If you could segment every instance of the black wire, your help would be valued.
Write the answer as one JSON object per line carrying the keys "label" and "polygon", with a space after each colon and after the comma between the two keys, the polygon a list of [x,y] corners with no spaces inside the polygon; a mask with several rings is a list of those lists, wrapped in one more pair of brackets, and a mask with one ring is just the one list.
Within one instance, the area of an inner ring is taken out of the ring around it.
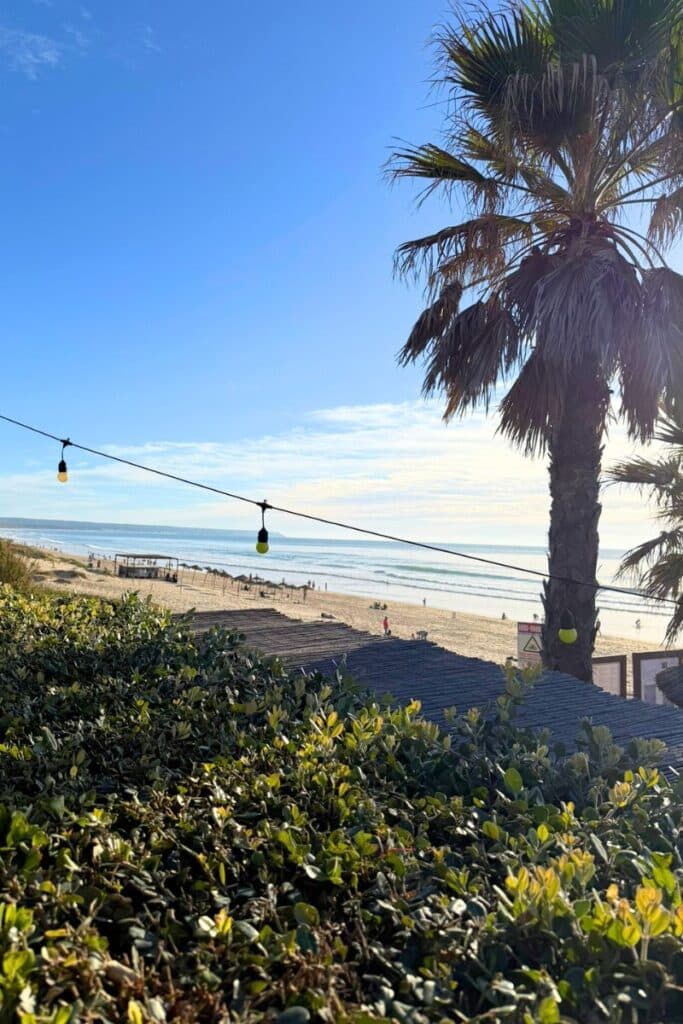
{"label": "black wire", "polygon": [[[250,498],[148,466],[68,440],[69,446],[96,456],[193,487],[246,503],[259,508],[265,513],[265,509],[376,538],[449,555],[478,563],[511,570],[540,578],[588,588],[637,597],[645,600],[678,605],[678,600],[648,594],[638,590],[574,579],[466,553],[432,544],[385,533],[291,509]],[[34,433],[63,444],[64,440],[56,435],[0,413],[0,419]]]}

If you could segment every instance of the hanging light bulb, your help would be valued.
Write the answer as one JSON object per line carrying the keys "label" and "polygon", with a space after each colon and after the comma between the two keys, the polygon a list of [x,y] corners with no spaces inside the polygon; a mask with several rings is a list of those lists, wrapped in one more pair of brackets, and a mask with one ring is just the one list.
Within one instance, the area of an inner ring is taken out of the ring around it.
{"label": "hanging light bulb", "polygon": [[571,611],[565,609],[560,618],[560,627],[558,633],[560,641],[566,644],[574,644],[578,637],[574,617]]}
{"label": "hanging light bulb", "polygon": [[265,511],[268,507],[266,500],[260,504],[262,515],[262,527],[258,533],[256,547],[256,551],[260,554],[267,554],[269,550],[269,539],[268,532],[265,526]]}
{"label": "hanging light bulb", "polygon": [[67,465],[64,456],[65,448],[70,445],[70,441],[67,439],[62,441],[62,448],[61,459],[58,465],[57,479],[60,483],[64,483],[68,482],[68,476]]}

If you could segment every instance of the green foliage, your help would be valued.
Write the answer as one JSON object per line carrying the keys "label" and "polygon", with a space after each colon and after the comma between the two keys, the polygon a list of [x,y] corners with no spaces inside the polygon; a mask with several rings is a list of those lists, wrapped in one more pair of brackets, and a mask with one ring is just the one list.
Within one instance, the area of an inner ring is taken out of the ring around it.
{"label": "green foliage", "polygon": [[15,545],[6,540],[0,540],[0,583],[8,584],[16,589],[24,592],[30,589],[32,580],[30,567],[25,558],[21,557]]}
{"label": "green foliage", "polygon": [[[289,676],[277,660],[260,661],[223,632],[196,639],[187,626],[132,596],[117,606],[87,598],[25,597],[0,587],[0,1023],[279,1021],[283,1024],[390,1021],[639,1022],[683,1019],[683,921],[681,839],[683,785],[671,785],[652,767],[635,768],[603,729],[585,724],[580,751],[567,757],[513,724],[515,706],[528,684],[512,671],[496,708],[449,716],[449,733],[421,718],[418,702],[399,708],[374,701],[346,678]],[[655,759],[662,750],[643,744],[633,753]]]}

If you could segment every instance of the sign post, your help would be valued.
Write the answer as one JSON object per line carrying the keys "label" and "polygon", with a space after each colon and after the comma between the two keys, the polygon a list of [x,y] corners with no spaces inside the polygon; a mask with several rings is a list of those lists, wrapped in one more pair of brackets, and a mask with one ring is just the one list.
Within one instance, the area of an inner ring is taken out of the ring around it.
{"label": "sign post", "polygon": [[517,660],[519,668],[542,668],[542,624],[537,622],[517,622]]}

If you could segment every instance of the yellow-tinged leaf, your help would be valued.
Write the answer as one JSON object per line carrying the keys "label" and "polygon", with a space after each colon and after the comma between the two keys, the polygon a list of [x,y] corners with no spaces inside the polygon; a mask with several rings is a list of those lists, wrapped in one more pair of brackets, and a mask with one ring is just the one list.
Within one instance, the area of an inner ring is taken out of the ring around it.
{"label": "yellow-tinged leaf", "polygon": [[624,942],[627,945],[632,948],[641,940],[641,930],[635,922],[630,923],[628,922],[624,924],[622,933]]}
{"label": "yellow-tinged leaf", "polygon": [[630,904],[628,900],[624,898],[618,900],[616,907],[616,915],[619,920],[624,921],[631,920],[633,917]]}
{"label": "yellow-tinged leaf", "polygon": [[661,905],[662,893],[660,889],[650,886],[639,886],[636,891],[635,902],[638,911],[645,917],[655,909]]}
{"label": "yellow-tinged leaf", "polygon": [[543,843],[547,841],[550,835],[550,832],[547,825],[545,823],[541,823],[537,829],[537,833],[539,840]]}
{"label": "yellow-tinged leaf", "polygon": [[217,933],[220,936],[225,937],[231,933],[233,924],[233,918],[223,909],[214,917]]}
{"label": "yellow-tinged leaf", "polygon": [[544,889],[547,900],[553,900],[559,893],[561,885],[559,876],[553,871],[549,869],[546,873],[544,884]]}
{"label": "yellow-tinged leaf", "polygon": [[613,883],[608,888],[606,892],[606,898],[610,901],[616,901],[619,896],[619,888],[617,884]]}
{"label": "yellow-tinged leaf", "polygon": [[668,930],[671,922],[671,917],[668,911],[663,906],[659,906],[651,911],[648,915],[646,920],[647,930],[651,937],[657,936]]}
{"label": "yellow-tinged leaf", "polygon": [[142,1009],[139,1003],[135,1000],[130,1000],[128,1004],[127,1013],[127,1018],[130,1024],[144,1024],[144,1019]]}
{"label": "yellow-tinged leaf", "polygon": [[537,1010],[537,1015],[539,1024],[559,1024],[560,1018],[560,1013],[558,1005],[553,997],[548,996],[541,1000]]}

